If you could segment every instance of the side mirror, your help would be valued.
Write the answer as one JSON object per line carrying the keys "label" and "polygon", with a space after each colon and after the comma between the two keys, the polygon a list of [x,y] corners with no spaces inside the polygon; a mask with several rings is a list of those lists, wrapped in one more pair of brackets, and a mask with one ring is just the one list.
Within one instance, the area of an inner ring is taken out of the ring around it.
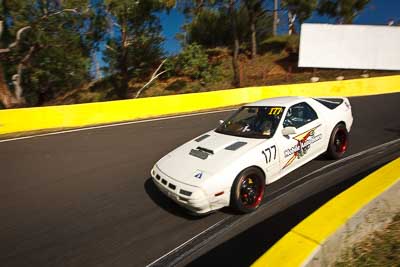
{"label": "side mirror", "polygon": [[219,120],[219,123],[220,125],[224,123],[224,120]]}
{"label": "side mirror", "polygon": [[295,134],[297,133],[297,129],[294,127],[286,127],[282,129],[282,134],[285,136],[292,135],[290,134]]}

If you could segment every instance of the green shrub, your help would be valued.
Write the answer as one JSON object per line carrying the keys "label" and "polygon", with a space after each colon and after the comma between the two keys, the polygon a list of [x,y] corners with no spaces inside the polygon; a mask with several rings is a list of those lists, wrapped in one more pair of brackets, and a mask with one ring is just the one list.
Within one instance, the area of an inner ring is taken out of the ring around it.
{"label": "green shrub", "polygon": [[165,68],[167,69],[170,76],[186,76],[192,79],[208,81],[212,71],[212,67],[208,61],[208,56],[205,50],[199,45],[194,43],[187,46],[183,49],[181,53],[176,56],[169,59],[165,64]]}
{"label": "green shrub", "polygon": [[264,52],[280,53],[283,51],[285,51],[297,53],[299,48],[299,35],[282,35],[280,36],[276,36],[269,38],[265,40],[260,43],[261,51]]}
{"label": "green shrub", "polygon": [[300,40],[300,36],[298,35],[292,35],[290,36],[289,37],[286,46],[286,50],[289,52],[294,53],[298,53],[299,51]]}
{"label": "green shrub", "polygon": [[185,80],[179,79],[175,81],[168,85],[165,89],[167,91],[178,91],[185,87],[187,84],[187,82]]}

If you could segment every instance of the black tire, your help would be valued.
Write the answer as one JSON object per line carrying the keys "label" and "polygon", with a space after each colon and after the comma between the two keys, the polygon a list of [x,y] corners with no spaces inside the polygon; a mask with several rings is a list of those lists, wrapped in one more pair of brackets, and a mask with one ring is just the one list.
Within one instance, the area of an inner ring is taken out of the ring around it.
{"label": "black tire", "polygon": [[336,125],[331,134],[328,146],[327,153],[326,153],[328,158],[331,159],[338,159],[342,157],[344,157],[343,156],[347,150],[348,146],[348,132],[344,124],[340,123],[341,124]]}
{"label": "black tire", "polygon": [[255,167],[251,167],[242,171],[236,178],[233,183],[231,191],[231,207],[240,212],[244,213],[248,213],[253,211],[257,209],[260,205],[264,195],[265,187],[265,178],[263,172],[259,169]]}

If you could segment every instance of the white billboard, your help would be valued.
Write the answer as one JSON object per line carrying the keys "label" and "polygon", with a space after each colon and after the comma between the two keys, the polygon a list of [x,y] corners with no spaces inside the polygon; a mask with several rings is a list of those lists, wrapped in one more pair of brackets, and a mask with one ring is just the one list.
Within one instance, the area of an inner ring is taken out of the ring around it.
{"label": "white billboard", "polygon": [[331,68],[352,69],[400,70],[400,27],[396,26],[345,25],[314,24],[302,24],[301,30],[300,43],[299,67]]}

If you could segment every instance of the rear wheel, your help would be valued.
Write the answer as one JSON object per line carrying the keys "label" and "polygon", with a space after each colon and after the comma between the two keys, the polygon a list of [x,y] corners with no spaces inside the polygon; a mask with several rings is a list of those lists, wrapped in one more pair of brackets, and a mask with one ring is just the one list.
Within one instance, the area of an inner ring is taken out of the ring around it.
{"label": "rear wheel", "polygon": [[250,167],[250,168],[243,170],[236,178],[233,184],[231,192],[231,206],[235,209],[239,211],[244,213],[248,213],[253,211],[257,209],[260,205],[264,195],[265,184],[265,180],[264,175],[260,169],[254,167]]}
{"label": "rear wheel", "polygon": [[341,123],[336,126],[332,132],[331,135],[328,148],[327,151],[327,156],[331,159],[338,159],[342,157],[347,150],[348,146],[348,133],[346,128],[344,124]]}

